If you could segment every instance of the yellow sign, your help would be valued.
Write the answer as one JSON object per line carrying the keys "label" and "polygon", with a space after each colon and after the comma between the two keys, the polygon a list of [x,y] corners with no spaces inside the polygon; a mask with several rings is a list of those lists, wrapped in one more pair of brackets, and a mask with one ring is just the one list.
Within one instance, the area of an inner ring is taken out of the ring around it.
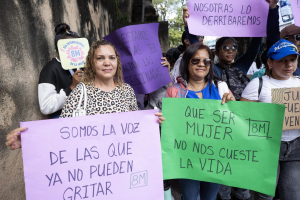
{"label": "yellow sign", "polygon": [[88,53],[89,49],[89,44],[87,39],[85,38],[77,38],[75,39],[62,39],[58,41],[58,46],[59,54],[61,62],[63,69],[67,70],[72,69],[81,68],[85,67],[86,57]]}

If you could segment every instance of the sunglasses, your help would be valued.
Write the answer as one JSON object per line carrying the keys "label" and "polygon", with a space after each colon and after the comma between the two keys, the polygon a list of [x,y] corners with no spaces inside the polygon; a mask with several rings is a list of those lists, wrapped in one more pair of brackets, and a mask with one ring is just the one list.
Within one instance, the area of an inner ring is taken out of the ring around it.
{"label": "sunglasses", "polygon": [[237,45],[229,46],[224,45],[224,46],[219,47],[223,49],[222,50],[226,52],[230,50],[230,49],[234,52],[236,52],[238,48],[238,46]]}
{"label": "sunglasses", "polygon": [[[201,59],[196,58],[192,58],[191,60],[191,64],[196,65],[198,65],[201,61]],[[210,66],[211,64],[211,59],[206,59],[202,60],[205,66]]]}
{"label": "sunglasses", "polygon": [[[293,36],[295,41],[300,41],[300,34],[296,34],[298,35],[290,35]],[[283,38],[288,40],[289,39],[289,35],[287,36],[286,36]]]}

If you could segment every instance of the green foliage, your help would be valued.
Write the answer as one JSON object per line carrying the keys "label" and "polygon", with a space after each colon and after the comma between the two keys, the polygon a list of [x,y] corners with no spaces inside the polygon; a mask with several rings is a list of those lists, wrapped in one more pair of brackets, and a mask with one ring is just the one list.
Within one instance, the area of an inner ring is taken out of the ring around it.
{"label": "green foliage", "polygon": [[182,17],[182,8],[186,6],[186,0],[152,0],[153,4],[159,15],[159,20],[162,21],[168,21],[169,23],[169,35],[170,47],[176,47],[181,44],[181,39],[182,33],[184,30],[184,25]]}

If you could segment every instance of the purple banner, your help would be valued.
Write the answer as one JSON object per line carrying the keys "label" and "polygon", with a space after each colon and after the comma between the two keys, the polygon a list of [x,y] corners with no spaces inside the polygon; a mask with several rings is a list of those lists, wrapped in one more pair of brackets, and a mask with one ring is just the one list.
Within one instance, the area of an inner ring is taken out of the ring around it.
{"label": "purple banner", "polygon": [[188,0],[188,8],[190,13],[190,17],[188,19],[189,32],[195,35],[213,36],[246,37],[266,37],[266,26],[268,14],[269,4],[264,0],[235,0],[231,1],[217,0]]}
{"label": "purple banner", "polygon": [[171,82],[171,79],[167,67],[162,67],[161,62],[162,54],[158,37],[158,31],[159,23],[152,23],[148,24],[135,25],[124,27],[115,31],[107,36],[104,37],[104,39],[109,41],[115,45],[120,55],[122,63],[122,68],[125,82],[129,84],[134,90],[136,94],[147,94],[152,92]]}
{"label": "purple banner", "polygon": [[295,25],[300,27],[300,0],[290,0],[291,5],[294,18],[295,24]]}

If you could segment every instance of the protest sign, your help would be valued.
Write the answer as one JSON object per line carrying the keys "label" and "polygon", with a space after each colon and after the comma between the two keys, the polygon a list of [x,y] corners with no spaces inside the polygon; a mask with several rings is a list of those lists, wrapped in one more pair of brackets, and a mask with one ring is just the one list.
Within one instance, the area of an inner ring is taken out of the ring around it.
{"label": "protest sign", "polygon": [[115,45],[120,55],[122,63],[122,69],[124,77],[125,82],[129,84],[134,90],[136,94],[145,94],[150,93],[171,82],[171,79],[167,67],[163,67],[161,63],[162,54],[158,37],[158,33],[159,23],[153,23],[147,24],[135,25],[124,27],[116,31],[103,38],[109,41]]}
{"label": "protest sign", "polygon": [[72,39],[62,39],[58,40],[58,48],[60,59],[63,69],[68,70],[70,69],[83,68],[85,67],[86,56],[88,55],[89,48],[89,44],[87,39],[85,38],[76,38]]}
{"label": "protest sign", "polygon": [[158,110],[148,110],[122,113],[106,114],[90,116],[27,122],[22,122],[21,126],[28,127],[28,130],[22,134],[22,146],[24,169],[26,196],[26,200],[35,200],[39,199],[48,200],[103,199],[103,200],[120,199],[135,199],[152,200],[154,199],[163,200],[163,184],[159,126],[157,122],[157,118],[154,114]]}
{"label": "protest sign", "polygon": [[164,179],[190,179],[217,183],[235,187],[249,189],[270,195],[274,195],[275,191],[276,180],[282,131],[282,123],[284,115],[284,106],[274,104],[247,102],[236,102],[231,101],[222,105],[220,100],[187,99],[183,98],[164,98],[162,113],[166,119],[162,126],[162,134],[161,139],[162,147],[163,169]]}
{"label": "protest sign", "polygon": [[300,27],[300,0],[290,0],[292,10],[294,18],[295,24],[295,25]]}
{"label": "protest sign", "polygon": [[267,2],[260,0],[235,0],[231,1],[217,0],[188,0],[188,7],[190,14],[190,16],[187,21],[188,21],[189,32],[195,35],[217,36],[244,37],[266,37],[266,28],[268,13],[269,6]]}
{"label": "protest sign", "polygon": [[272,103],[277,104],[285,105],[285,113],[283,125],[283,130],[285,130],[300,129],[300,89],[299,87],[297,88],[284,88],[272,89]]}

